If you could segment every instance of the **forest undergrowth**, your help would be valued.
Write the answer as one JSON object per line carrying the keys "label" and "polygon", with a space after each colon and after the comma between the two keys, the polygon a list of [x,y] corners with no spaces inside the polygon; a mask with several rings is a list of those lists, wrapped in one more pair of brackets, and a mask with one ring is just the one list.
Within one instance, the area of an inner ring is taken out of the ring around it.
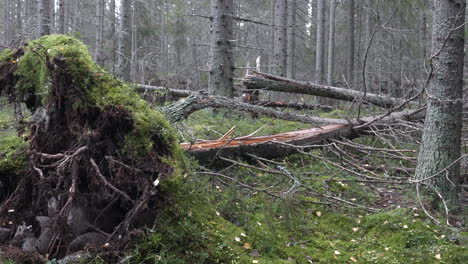
{"label": "forest undergrowth", "polygon": [[[296,177],[301,185],[291,191],[292,180],[281,175],[234,165],[214,164],[210,170],[193,160],[191,172],[162,184],[162,196],[167,198],[152,228],[148,228],[137,244],[123,255],[122,263],[355,263],[464,263],[468,261],[466,242],[468,231],[455,233],[449,227],[437,225],[421,210],[411,186],[403,185],[389,186],[384,183],[368,183],[319,159],[297,154],[274,162],[275,168],[281,167]],[[187,120],[186,125],[192,128],[191,135],[196,138],[213,139],[236,125],[236,136],[249,134],[263,127],[257,134],[269,134],[307,128],[307,125],[265,118],[253,119],[239,113],[219,112],[213,116],[211,110],[197,112]],[[10,164],[21,151],[22,142],[13,131],[2,130],[0,140],[2,164]],[[90,251],[90,256],[78,263],[106,263],[105,253]],[[385,147],[383,143],[371,137],[357,140],[375,147]],[[3,129],[14,126],[12,115],[2,114]],[[320,157],[327,156],[333,157],[327,150],[321,149],[310,152]],[[323,199],[323,195],[338,198],[352,203],[333,202]],[[380,157],[366,157],[369,163],[382,162]],[[461,222],[466,222],[466,215],[451,216]],[[439,219],[444,223],[444,214],[431,211]],[[400,148],[415,149],[415,144],[408,144]],[[248,165],[250,161],[237,160],[237,162]],[[206,172],[219,171],[219,176]],[[385,165],[397,165],[387,160]],[[179,140],[188,140],[179,134]],[[8,114],[14,111],[1,111]]]}

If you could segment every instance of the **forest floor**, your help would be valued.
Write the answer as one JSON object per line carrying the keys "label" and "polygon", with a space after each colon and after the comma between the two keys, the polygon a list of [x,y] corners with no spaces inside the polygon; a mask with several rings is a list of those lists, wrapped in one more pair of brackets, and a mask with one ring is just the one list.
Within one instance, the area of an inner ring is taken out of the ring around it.
{"label": "forest floor", "polygon": [[[452,227],[442,224],[435,224],[421,208],[413,188],[407,185],[389,185],[385,183],[369,183],[316,157],[333,157],[326,149],[311,150],[315,157],[296,154],[274,162],[276,166],[293,175],[299,186],[289,178],[264,168],[254,169],[248,167],[249,161],[237,160],[237,164],[212,164],[208,172],[206,164],[199,164],[192,159],[191,171],[179,178],[161,183],[162,192],[168,195],[153,227],[146,230],[144,235],[124,256],[121,263],[352,263],[468,263],[468,255],[466,223],[467,217],[466,212],[449,216]],[[231,112],[203,110],[192,115],[185,123],[185,132],[180,132],[179,141],[189,141],[197,139],[217,139],[234,126],[236,136],[247,135],[263,127],[256,135],[265,135],[307,128],[311,125],[262,118],[252,119],[248,116]],[[12,107],[0,109],[0,144],[5,146],[16,138]],[[104,263],[110,249],[103,248],[98,251],[89,250],[91,256],[79,263]],[[370,136],[356,140],[374,146],[380,143]],[[446,222],[444,214],[429,210],[430,214],[442,223]],[[15,155],[5,149],[0,148],[0,158],[7,159]],[[379,162],[379,157],[367,157],[368,163]],[[343,115],[343,111],[336,111],[325,115]],[[416,149],[415,145],[408,144],[402,147]],[[15,263],[4,258],[2,263]],[[57,263],[54,259],[47,263]],[[323,199],[331,196],[335,199]],[[15,252],[18,256],[24,252]]]}

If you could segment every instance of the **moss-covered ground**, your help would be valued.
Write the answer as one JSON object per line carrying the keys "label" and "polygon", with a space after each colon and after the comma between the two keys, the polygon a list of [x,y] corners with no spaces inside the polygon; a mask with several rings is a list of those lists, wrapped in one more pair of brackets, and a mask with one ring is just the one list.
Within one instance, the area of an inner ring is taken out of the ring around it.
{"label": "moss-covered ground", "polygon": [[[240,168],[224,171],[233,181],[218,181],[208,176],[196,173],[200,168],[194,163],[192,172],[162,183],[162,191],[165,205],[154,225],[136,245],[126,253],[123,263],[355,263],[468,263],[466,240],[468,234],[459,232],[456,236],[431,222],[422,211],[408,201],[410,195],[401,197],[403,206],[395,204],[372,214],[364,209],[323,205],[318,197],[302,192],[277,198],[263,192],[240,188],[239,183],[250,184],[259,189],[274,188],[275,183],[280,188],[286,188],[290,182],[283,177],[260,171],[254,174],[248,170]],[[286,169],[297,175],[301,184],[316,191],[371,207],[380,196],[374,188],[352,180],[353,176],[327,166],[322,162],[295,155],[278,162],[284,162]],[[309,127],[302,124],[261,118],[252,120],[239,114],[227,116],[222,111],[211,118],[211,111],[201,111],[187,121],[199,138],[216,138],[236,124],[238,135],[249,134],[261,127],[265,127],[258,134],[267,134],[294,130]],[[8,158],[11,153],[10,145],[22,146],[21,139],[10,132],[0,136],[3,156]],[[99,254],[81,263],[103,263]],[[403,187],[393,189],[401,192],[411,192],[410,188]],[[338,180],[329,182],[331,173]],[[5,123],[11,123],[11,116],[7,115]],[[368,144],[371,139],[360,139]],[[315,154],[324,155],[319,149]]]}

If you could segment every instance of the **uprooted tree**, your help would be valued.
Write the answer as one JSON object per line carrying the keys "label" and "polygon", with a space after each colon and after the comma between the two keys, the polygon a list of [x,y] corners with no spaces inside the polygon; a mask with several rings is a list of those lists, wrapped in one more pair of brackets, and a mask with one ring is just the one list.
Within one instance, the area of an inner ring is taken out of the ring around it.
{"label": "uprooted tree", "polygon": [[0,56],[0,92],[15,102],[24,102],[33,114],[31,120],[23,120],[20,135],[26,139],[27,149],[23,153],[26,166],[16,169],[16,177],[12,171],[0,171],[0,180],[3,185],[0,197],[0,222],[10,244],[28,250],[36,250],[40,253],[58,257],[81,249],[83,245],[92,241],[97,245],[102,245],[107,241],[113,241],[112,246],[119,248],[124,247],[136,229],[154,220],[158,205],[157,183],[179,172],[184,168],[180,147],[176,143],[173,130],[161,113],[151,109],[133,90],[95,64],[84,45],[76,39],[60,35],[51,35],[29,42],[27,46],[14,50],[7,50]]}

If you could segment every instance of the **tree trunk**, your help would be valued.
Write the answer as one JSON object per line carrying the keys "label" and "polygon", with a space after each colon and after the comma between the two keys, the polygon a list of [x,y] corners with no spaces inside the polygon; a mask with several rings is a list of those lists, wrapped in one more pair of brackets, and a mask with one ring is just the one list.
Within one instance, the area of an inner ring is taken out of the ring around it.
{"label": "tree trunk", "polygon": [[335,47],[335,4],[336,6],[335,0],[330,1],[330,23],[329,36],[328,57],[327,83],[328,85],[333,86],[334,84],[334,57],[335,51],[334,53]]}
{"label": "tree trunk", "polygon": [[232,43],[233,39],[233,0],[211,0],[212,23],[211,28],[210,60],[209,64],[210,68],[208,90],[210,94],[231,97],[233,96],[233,72],[234,68],[232,51],[233,47]]}
{"label": "tree trunk", "polygon": [[296,35],[296,16],[297,0],[289,0],[289,4],[288,8],[289,14],[289,20],[288,25],[289,23],[288,32],[288,40],[287,42],[288,50],[287,59],[288,57],[287,64],[287,77],[293,79],[295,78],[295,67],[296,67],[295,63]]}
{"label": "tree trunk", "polygon": [[115,0],[111,0],[110,3],[110,28],[111,48],[111,63],[110,61],[111,66],[110,68],[113,73],[115,72],[116,58],[116,5]]}
{"label": "tree trunk", "polygon": [[364,94],[363,92],[348,89],[316,84],[312,83],[288,79],[281,77],[260,73],[255,73],[255,75],[246,76],[243,81],[243,85],[248,89],[254,90],[259,89],[263,89],[271,91],[276,91],[294,93],[306,94],[353,102],[362,100],[366,103],[386,108],[391,108],[402,104],[404,101],[400,99],[369,93]]}
{"label": "tree trunk", "polygon": [[317,32],[316,53],[315,82],[318,84],[323,84],[325,81],[324,75],[325,55],[325,0],[317,0]]}
{"label": "tree trunk", "polygon": [[131,80],[130,79],[131,65],[131,35],[131,16],[132,0],[122,0],[121,13],[121,26],[120,35],[118,43],[119,57],[118,55],[117,76],[127,81]]}
{"label": "tree trunk", "polygon": [[94,60],[95,60],[97,64],[102,65],[103,39],[104,17],[104,7],[105,9],[104,3],[105,5],[104,0],[95,0],[96,2],[95,9],[96,13],[95,20],[95,25],[96,29],[95,36],[95,47]]}
{"label": "tree trunk", "polygon": [[58,33],[60,34],[64,34],[65,32],[65,0],[59,0],[58,3],[58,26]]}
{"label": "tree trunk", "polygon": [[282,76],[286,76],[287,72],[287,19],[288,15],[287,8],[287,0],[276,0],[275,9],[274,41],[273,62],[274,67],[272,72],[276,75]]}
{"label": "tree trunk", "polygon": [[347,82],[350,87],[354,88],[354,52],[355,48],[354,37],[354,33],[355,29],[354,24],[355,7],[354,0],[348,0],[349,5],[348,8],[348,41],[347,39],[348,47],[347,70],[346,79],[347,77]]}
{"label": "tree trunk", "polygon": [[51,33],[50,26],[50,15],[49,0],[39,0],[38,3],[39,16],[38,27],[38,35],[41,36],[48,35]]}
{"label": "tree trunk", "polygon": [[[433,24],[432,36],[433,72],[430,80],[428,92],[428,106],[424,130],[415,177],[417,181],[422,181],[434,187],[442,196],[450,208],[455,208],[457,204],[457,197],[459,189],[460,162],[457,162],[461,154],[462,103],[464,48],[464,38],[465,0],[433,0],[434,5]],[[437,202],[437,196],[433,195],[433,201]]]}

